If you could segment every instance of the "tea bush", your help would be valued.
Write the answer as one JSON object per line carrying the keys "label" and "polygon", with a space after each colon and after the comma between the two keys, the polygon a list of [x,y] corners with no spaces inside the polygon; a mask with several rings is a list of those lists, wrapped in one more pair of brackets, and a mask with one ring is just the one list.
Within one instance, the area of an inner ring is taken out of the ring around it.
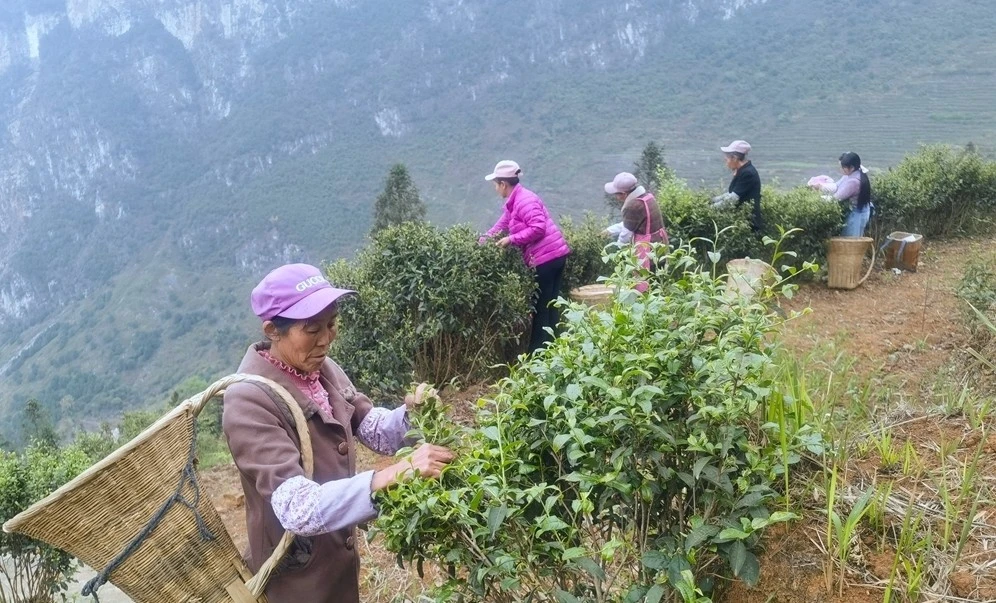
{"label": "tea bush", "polygon": [[705,252],[720,230],[724,230],[721,252],[726,259],[749,257],[770,261],[771,252],[763,243],[764,236],[779,240],[782,231],[799,229],[790,242],[797,255],[794,260],[782,258],[798,268],[806,261],[822,261],[826,255],[827,238],[839,235],[843,225],[843,211],[838,203],[825,201],[818,192],[803,187],[784,192],[768,187],[763,188],[761,205],[764,224],[763,232],[755,234],[751,231],[749,220],[751,209],[745,202],[740,208],[728,207],[716,208],[711,206],[711,196],[704,192],[690,189],[683,181],[673,178],[661,183],[658,201],[668,224],[668,229],[673,243],[690,242],[698,239],[695,245],[701,259],[705,262]]}
{"label": "tea bush", "polygon": [[973,336],[973,345],[970,352],[980,361],[980,366],[990,369],[982,373],[979,385],[991,385],[996,368],[992,360],[996,355],[996,253],[982,252],[966,265],[963,276],[956,288],[956,294],[963,303],[962,312]]}
{"label": "tea bush", "polygon": [[781,230],[799,229],[787,243],[797,254],[795,261],[789,263],[800,269],[803,261],[816,261],[822,264],[826,256],[828,239],[840,235],[844,222],[844,212],[840,204],[835,201],[827,201],[817,192],[805,187],[797,187],[784,192],[768,188],[762,196],[762,212],[764,216],[765,226],[764,235],[779,240]]}
{"label": "tea bush", "polygon": [[705,251],[712,248],[707,241],[716,239],[716,231],[726,229],[723,238],[723,248],[719,249],[726,260],[742,257],[763,258],[761,239],[753,234],[749,225],[750,208],[746,204],[740,208],[715,208],[710,204],[711,197],[706,192],[689,188],[683,180],[674,178],[661,182],[657,198],[673,245],[694,242],[700,260],[705,261]]}
{"label": "tea bush", "polygon": [[607,225],[606,220],[600,220],[589,212],[580,223],[576,223],[569,217],[560,218],[560,227],[571,250],[565,269],[564,280],[561,293],[566,299],[572,289],[584,285],[596,283],[600,277],[610,275],[611,267],[603,261],[603,253],[610,239],[601,234]]}
{"label": "tea bush", "polygon": [[[45,603],[64,598],[69,582],[76,570],[75,559],[67,553],[21,535],[0,532],[0,557],[5,560],[0,566],[0,603],[10,603],[26,601]],[[72,446],[63,449],[36,444],[29,447],[22,454],[0,451],[0,523],[5,522],[83,471],[90,465],[91,459],[80,447]]]}
{"label": "tea bush", "polygon": [[752,550],[765,526],[792,518],[788,512],[771,512],[776,476],[798,458],[801,429],[782,440],[778,431],[788,424],[765,421],[776,385],[771,342],[780,320],[763,302],[725,296],[723,281],[701,266],[690,247],[681,247],[660,260],[662,273],[644,296],[632,290],[636,262],[633,254],[616,254],[612,279],[623,290],[604,310],[574,304],[566,305],[564,330],[552,344],[511,369],[491,396],[479,402],[478,426],[470,430],[454,425],[435,402],[415,416],[416,436],[455,448],[460,454],[438,481],[408,480],[380,495],[381,515],[375,527],[401,562],[435,562],[449,573],[438,600],[515,601],[552,598],[559,602],[701,600],[714,589],[713,575],[730,575],[755,583],[759,576],[759,562]]}
{"label": "tea bush", "polygon": [[520,351],[519,338],[527,329],[534,280],[516,250],[477,244],[477,234],[463,225],[442,230],[425,223],[407,223],[379,231],[353,263],[342,261],[325,266],[330,282],[359,291],[359,301],[342,304],[339,335],[331,353],[362,386],[372,391],[397,392],[413,379],[444,383],[455,377],[471,380],[492,376],[491,366],[507,361]]}
{"label": "tea bush", "polygon": [[988,232],[992,230],[996,213],[996,162],[987,161],[975,152],[957,149],[942,145],[923,146],[917,153],[909,155],[897,166],[874,178],[872,182],[873,198],[883,234],[895,230],[920,233],[928,237],[938,237]]}

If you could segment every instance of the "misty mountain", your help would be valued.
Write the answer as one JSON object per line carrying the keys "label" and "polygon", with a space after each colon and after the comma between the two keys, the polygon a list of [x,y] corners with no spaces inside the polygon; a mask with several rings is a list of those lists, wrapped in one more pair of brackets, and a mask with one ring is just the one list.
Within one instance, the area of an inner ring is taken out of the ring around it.
{"label": "misty mountain", "polygon": [[996,133],[995,12],[988,0],[955,0],[942,6],[918,0],[847,0],[833,4],[793,0],[665,0],[654,2],[427,0],[6,0],[0,8],[0,414],[8,426],[28,397],[37,397],[70,427],[78,417],[94,421],[158,398],[189,375],[215,376],[232,370],[257,329],[246,304],[249,288],[269,269],[285,261],[320,261],[350,254],[362,244],[372,220],[372,204],[391,163],[408,163],[435,222],[487,224],[499,207],[482,178],[498,159],[515,158],[555,212],[575,214],[602,207],[601,183],[632,163],[648,140],[662,141],[678,173],[708,187],[728,179],[715,147],[736,137],[751,140],[762,177],[787,185],[832,168],[839,153],[855,149],[873,166],[893,165],[919,142],[973,143],[991,153]]}

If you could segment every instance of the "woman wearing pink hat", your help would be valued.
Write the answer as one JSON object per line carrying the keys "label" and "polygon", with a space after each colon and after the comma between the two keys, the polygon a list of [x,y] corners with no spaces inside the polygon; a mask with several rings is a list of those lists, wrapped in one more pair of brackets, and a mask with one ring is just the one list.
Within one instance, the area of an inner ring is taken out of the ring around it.
{"label": "woman wearing pink hat", "polygon": [[[651,265],[650,257],[651,243],[668,243],[668,237],[660,208],[653,194],[647,191],[644,187],[639,185],[637,178],[631,173],[623,172],[616,175],[612,181],[604,185],[604,191],[622,203],[622,221],[607,228],[605,234],[611,236],[615,236],[619,244],[636,243],[636,252],[644,267],[649,269]],[[646,291],[647,282],[637,283],[637,291]]]}
{"label": "woman wearing pink hat", "polygon": [[326,355],[337,334],[338,300],[356,292],[332,287],[317,268],[303,264],[284,265],[267,275],[251,293],[251,306],[261,321],[265,341],[250,346],[237,372],[263,376],[285,387],[293,396],[306,418],[314,454],[313,478],[305,478],[294,418],[268,388],[247,381],[230,386],[224,394],[223,429],[240,476],[245,496],[246,519],[249,542],[248,564],[254,574],[271,554],[286,530],[297,535],[291,548],[265,590],[269,601],[303,603],[359,602],[359,592],[355,526],[378,516],[372,493],[389,487],[407,473],[435,479],[454,456],[448,449],[426,444],[420,447],[407,459],[381,470],[356,474],[356,440],[384,456],[396,453],[409,429],[406,409],[419,403],[427,390],[424,384],[395,411],[374,406],[364,394],[357,392],[341,368]]}
{"label": "woman wearing pink hat", "polygon": [[529,346],[530,353],[547,342],[552,338],[547,329],[554,330],[559,322],[559,315],[555,307],[551,307],[551,302],[557,297],[561,287],[566,260],[571,251],[561,232],[542,201],[537,195],[520,184],[521,169],[515,161],[506,160],[499,162],[485,180],[492,181],[499,196],[505,200],[501,217],[486,233],[482,240],[507,232],[496,244],[503,247],[511,245],[521,248],[525,264],[535,270],[537,293]]}

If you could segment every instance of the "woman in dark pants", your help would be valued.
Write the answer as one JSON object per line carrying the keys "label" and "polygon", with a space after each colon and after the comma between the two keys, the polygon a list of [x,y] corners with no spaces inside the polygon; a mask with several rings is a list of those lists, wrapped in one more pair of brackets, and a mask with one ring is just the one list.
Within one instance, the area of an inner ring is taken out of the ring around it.
{"label": "woman in dark pants", "polygon": [[496,242],[501,247],[511,245],[521,248],[525,264],[534,270],[538,293],[529,346],[530,353],[552,339],[546,328],[554,329],[559,321],[559,313],[550,303],[557,298],[562,282],[566,260],[571,251],[563,236],[541,199],[534,193],[521,185],[519,179],[521,170],[516,162],[506,160],[498,163],[493,172],[484,178],[488,181],[492,181],[499,196],[505,200],[502,216],[481,240],[508,233]]}

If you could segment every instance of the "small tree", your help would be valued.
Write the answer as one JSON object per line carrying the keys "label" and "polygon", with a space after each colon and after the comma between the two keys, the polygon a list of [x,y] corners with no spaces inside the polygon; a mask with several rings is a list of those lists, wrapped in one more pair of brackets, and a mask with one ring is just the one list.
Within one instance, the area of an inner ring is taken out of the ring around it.
{"label": "small tree", "polygon": [[664,148],[656,143],[652,141],[647,144],[642,153],[640,159],[635,165],[634,175],[637,177],[638,181],[646,186],[648,190],[656,194],[661,181],[662,171],[664,175],[670,174],[671,170],[664,158]]}
{"label": "small tree", "polygon": [[376,200],[374,208],[374,223],[370,234],[376,233],[387,227],[407,222],[420,222],[424,220],[426,213],[426,208],[420,197],[418,190],[411,178],[406,167],[402,164],[396,164],[391,169],[387,178],[384,191]]}
{"label": "small tree", "polygon": [[[64,600],[69,581],[76,572],[77,566],[74,558],[67,553],[22,535],[0,532],[0,557],[6,560],[0,564],[0,603],[34,602],[43,603]],[[83,450],[75,445],[64,449],[41,446],[35,444],[21,454],[0,452],[0,523],[5,522],[77,475],[87,468],[91,460]]]}
{"label": "small tree", "polygon": [[25,405],[22,418],[22,427],[25,443],[35,443],[43,447],[54,448],[58,446],[58,436],[47,411],[37,399],[29,399]]}

